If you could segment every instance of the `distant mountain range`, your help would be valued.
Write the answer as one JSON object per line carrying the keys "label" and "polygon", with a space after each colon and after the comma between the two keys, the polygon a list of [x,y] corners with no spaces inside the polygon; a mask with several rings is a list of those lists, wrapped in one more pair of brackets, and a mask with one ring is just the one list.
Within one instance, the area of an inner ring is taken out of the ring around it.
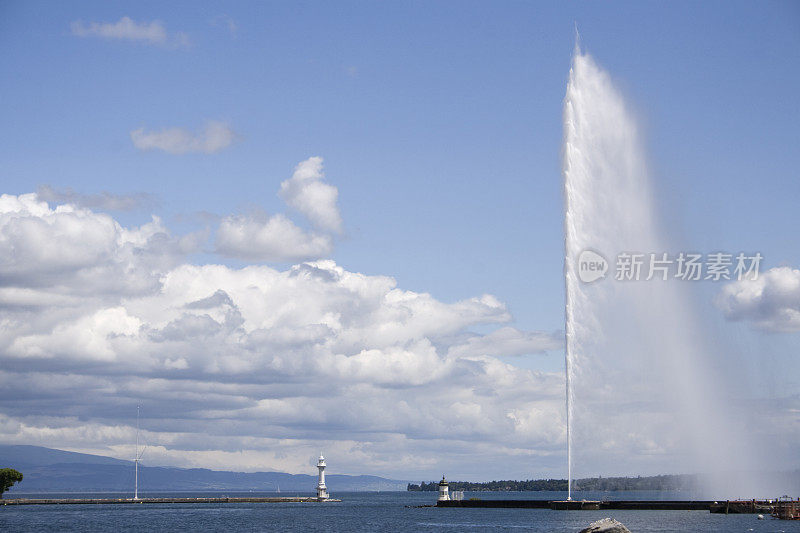
{"label": "distant mountain range", "polygon": [[[0,468],[11,467],[23,473],[24,479],[5,494],[12,497],[15,492],[132,492],[134,484],[134,462],[109,457],[79,453],[28,445],[0,445]],[[149,467],[139,464],[139,493],[166,491],[274,491],[304,493],[313,493],[318,479],[315,475],[292,474],[277,472],[261,472],[249,473],[211,470],[198,468]],[[408,482],[364,475],[357,476],[334,474],[326,475],[326,482],[330,492],[343,491],[405,491]]]}

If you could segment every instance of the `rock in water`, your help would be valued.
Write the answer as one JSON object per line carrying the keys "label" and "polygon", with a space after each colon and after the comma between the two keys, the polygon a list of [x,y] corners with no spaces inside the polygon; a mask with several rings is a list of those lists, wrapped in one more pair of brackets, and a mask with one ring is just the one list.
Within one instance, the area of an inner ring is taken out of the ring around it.
{"label": "rock in water", "polygon": [[586,528],[580,531],[580,533],[631,533],[630,530],[617,520],[610,518],[605,518],[592,523]]}

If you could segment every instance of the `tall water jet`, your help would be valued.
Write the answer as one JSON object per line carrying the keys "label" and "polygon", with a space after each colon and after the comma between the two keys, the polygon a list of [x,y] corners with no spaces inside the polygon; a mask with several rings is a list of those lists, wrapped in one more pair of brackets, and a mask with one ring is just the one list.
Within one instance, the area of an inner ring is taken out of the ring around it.
{"label": "tall water jet", "polygon": [[[749,453],[743,433],[734,429],[722,408],[723,391],[709,369],[713,351],[692,303],[688,282],[642,270],[639,279],[616,279],[618,258],[638,254],[653,260],[676,256],[659,224],[651,183],[636,121],[608,75],[576,44],[563,109],[564,132],[562,162],[565,210],[565,304],[568,495],[570,499],[575,459],[581,462],[582,474],[593,475],[611,470],[618,474],[680,472],[723,472]],[[581,281],[578,269],[579,258],[597,268]],[[580,444],[578,456],[574,444]]]}

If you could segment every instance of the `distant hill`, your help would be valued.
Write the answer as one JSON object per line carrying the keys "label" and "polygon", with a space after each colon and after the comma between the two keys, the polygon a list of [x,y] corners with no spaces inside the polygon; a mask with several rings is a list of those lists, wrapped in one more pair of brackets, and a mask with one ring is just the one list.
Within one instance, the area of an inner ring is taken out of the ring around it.
{"label": "distant hill", "polygon": [[[23,473],[24,480],[5,493],[10,496],[15,492],[85,492],[98,491],[121,492],[132,491],[134,483],[134,462],[100,456],[27,445],[0,445],[0,468],[7,467],[15,468]],[[314,491],[316,484],[316,475],[311,475],[270,472],[245,473],[194,468],[188,469],[169,467],[149,467],[139,464],[139,488],[141,493],[164,491],[273,491],[309,493]],[[408,482],[367,475],[355,476],[335,474],[326,475],[326,482],[330,492],[343,491],[390,491],[405,490]]]}
{"label": "distant hill", "polygon": [[28,445],[0,445],[0,463],[13,463],[17,465],[34,465],[38,466],[51,464],[66,463],[101,464],[108,465],[113,464],[117,465],[128,464],[132,466],[133,462],[102,456],[73,452]]}

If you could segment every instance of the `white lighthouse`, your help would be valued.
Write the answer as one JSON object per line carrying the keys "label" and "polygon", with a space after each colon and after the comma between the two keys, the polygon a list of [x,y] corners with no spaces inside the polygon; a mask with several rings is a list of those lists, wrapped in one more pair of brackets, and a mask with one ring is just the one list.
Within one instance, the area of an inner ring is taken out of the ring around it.
{"label": "white lighthouse", "polygon": [[317,466],[319,470],[319,474],[317,488],[317,498],[320,500],[325,500],[329,498],[325,481],[325,474],[324,472],[326,465],[323,455],[321,454],[318,461]]}
{"label": "white lighthouse", "polygon": [[449,490],[449,484],[446,480],[444,474],[442,479],[439,483],[438,487],[439,491],[438,501],[450,501]]}

